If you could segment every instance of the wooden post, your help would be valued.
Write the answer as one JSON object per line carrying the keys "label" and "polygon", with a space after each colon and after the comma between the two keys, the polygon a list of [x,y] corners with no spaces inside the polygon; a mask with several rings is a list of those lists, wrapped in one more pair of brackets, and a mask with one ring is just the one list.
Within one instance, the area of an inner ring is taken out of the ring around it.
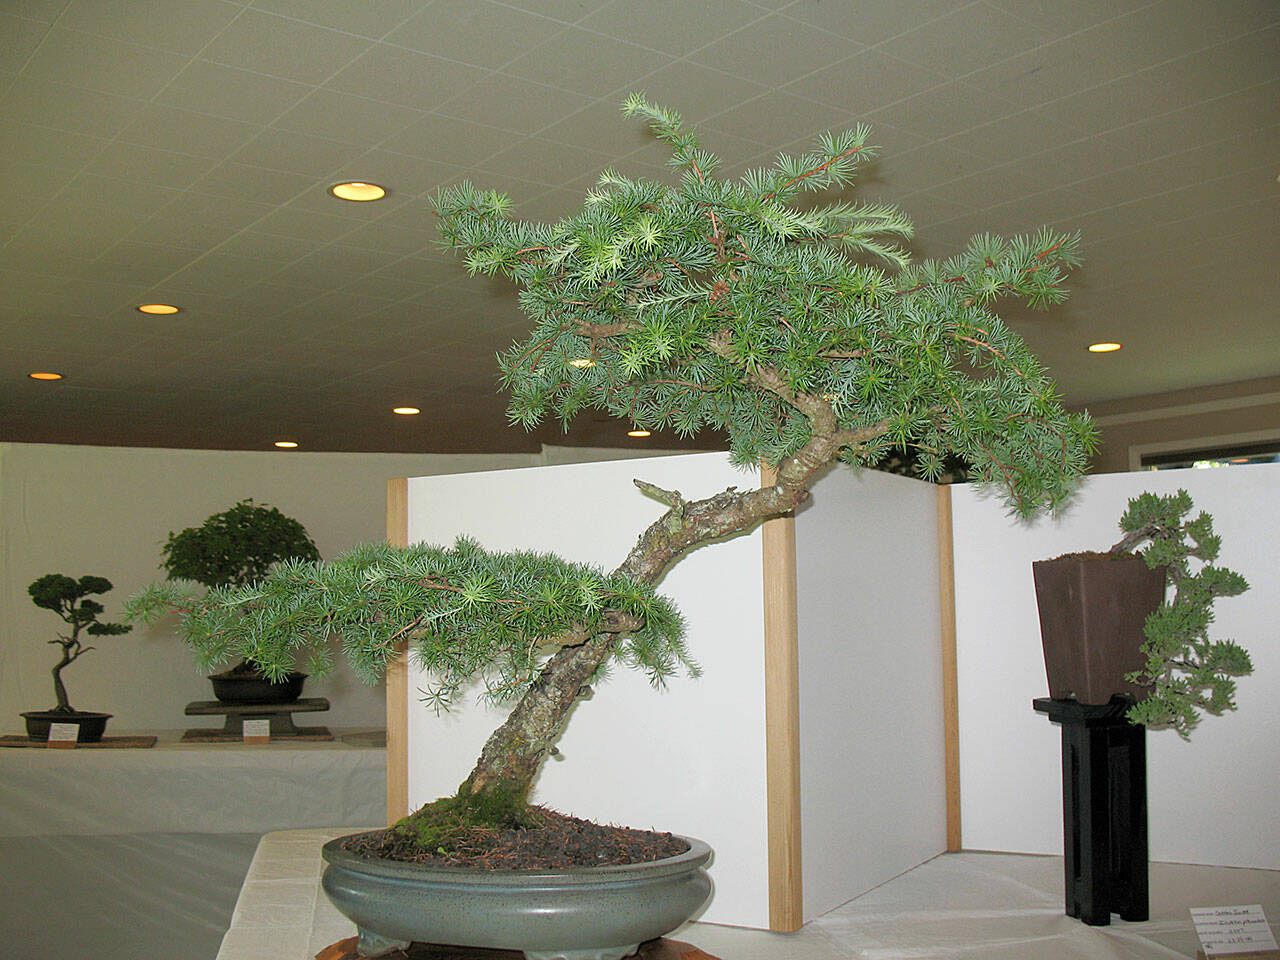
{"label": "wooden post", "polygon": [[[801,843],[801,806],[799,726],[799,683],[795,521],[792,515],[766,521],[762,526],[765,695],[769,929],[785,933],[799,929],[803,923]],[[764,485],[774,482],[774,474],[766,468],[761,478]]]}
{"label": "wooden post", "polygon": [[[388,665],[385,678],[387,745],[386,798],[386,814],[389,826],[408,814],[408,769],[407,716],[408,683],[405,653],[403,644],[395,661]],[[386,536],[392,546],[404,547],[408,545],[408,478],[387,480]]]}
{"label": "wooden post", "polygon": [[939,562],[939,587],[941,622],[941,656],[942,660],[946,825],[947,852],[962,850],[958,728],[958,691],[953,533],[951,495],[949,486],[940,484],[937,488]]}

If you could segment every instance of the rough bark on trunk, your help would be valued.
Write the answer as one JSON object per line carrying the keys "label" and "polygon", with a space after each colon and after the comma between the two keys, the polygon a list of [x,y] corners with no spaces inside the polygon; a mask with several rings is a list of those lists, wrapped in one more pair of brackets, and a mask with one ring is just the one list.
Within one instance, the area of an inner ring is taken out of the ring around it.
{"label": "rough bark on trunk", "polygon": [[[668,511],[645,530],[617,571],[643,583],[655,584],[669,566],[697,544],[747,531],[757,523],[792,511],[808,498],[808,485],[819,471],[836,459],[841,448],[867,442],[888,430],[885,423],[854,431],[839,431],[828,404],[808,411],[816,429],[812,438],[801,450],[778,466],[775,483],[745,492],[732,488],[702,501],[686,502],[677,491],[665,491],[637,480],[643,491],[669,505]],[[563,646],[549,661],[504,723],[489,737],[474,769],[458,789],[461,796],[498,792],[527,797],[543,761],[550,753],[575,703],[587,692],[589,682],[612,653],[618,634],[601,634],[577,644]]]}

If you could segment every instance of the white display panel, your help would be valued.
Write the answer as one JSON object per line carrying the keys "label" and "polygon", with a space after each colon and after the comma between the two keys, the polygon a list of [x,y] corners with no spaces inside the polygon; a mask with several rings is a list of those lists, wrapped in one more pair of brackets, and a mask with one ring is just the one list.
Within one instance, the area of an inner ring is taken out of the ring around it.
{"label": "white display panel", "polygon": [[[603,821],[688,834],[709,842],[717,853],[711,870],[717,891],[702,920],[752,926],[768,926],[761,545],[759,532],[692,552],[670,571],[660,590],[675,599],[687,619],[689,648],[704,670],[702,679],[675,678],[665,691],[654,691],[641,674],[619,668],[588,702],[579,704],[559,745],[561,757],[545,764],[533,800],[569,813]],[[732,486],[755,485],[757,479],[730,466],[726,454],[700,454],[634,461],[619,461],[410,479],[408,540],[447,543],[465,533],[489,548],[554,550],[567,558],[613,569],[626,555],[641,531],[664,512],[666,506],[642,495],[632,482],[635,477],[698,500]],[[409,807],[454,792],[469,771],[486,737],[502,718],[502,713],[463,701],[441,717],[417,701],[425,679],[409,673]]]}
{"label": "white display panel", "polygon": [[881,472],[836,468],[813,487],[813,500],[796,519],[799,645],[804,912],[806,920],[822,914],[942,852],[946,846],[941,628],[936,487],[927,483]]}
{"label": "white display panel", "polygon": [[1221,564],[1242,573],[1253,588],[1243,596],[1219,600],[1212,636],[1235,639],[1251,652],[1255,675],[1239,681],[1236,711],[1205,719],[1187,743],[1169,729],[1147,733],[1150,857],[1155,860],[1277,869],[1280,865],[1280,769],[1275,746],[1280,740],[1280,703],[1275,694],[1280,665],[1280,465],[1099,475],[1086,480],[1070,508],[1059,517],[1023,524],[1009,520],[1001,503],[970,488],[953,487],[963,841],[965,849],[1041,853],[1062,852],[1060,729],[1032,710],[1031,699],[1047,695],[1030,563],[1078,550],[1105,550],[1120,538],[1117,523],[1130,498],[1145,491],[1166,495],[1187,488],[1198,509],[1210,512],[1222,541]]}

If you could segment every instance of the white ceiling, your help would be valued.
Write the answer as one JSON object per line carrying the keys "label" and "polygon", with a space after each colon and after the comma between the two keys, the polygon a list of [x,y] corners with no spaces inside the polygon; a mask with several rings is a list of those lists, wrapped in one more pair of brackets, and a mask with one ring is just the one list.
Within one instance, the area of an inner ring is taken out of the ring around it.
{"label": "white ceiling", "polygon": [[[439,250],[427,200],[439,186],[465,178],[509,192],[520,215],[551,219],[572,210],[606,164],[632,175],[666,177],[664,151],[617,107],[633,89],[680,111],[733,172],[807,146],[819,131],[868,121],[882,150],[856,195],[894,200],[916,219],[921,255],[945,256],[976,232],[1018,233],[1046,225],[1083,232],[1087,265],[1075,275],[1073,301],[1050,314],[1012,312],[1009,317],[1055,373],[1068,401],[1084,403],[1280,374],[1280,202],[1280,4],[1273,0],[648,0],[3,0],[0,12],[0,440],[259,449],[285,437],[311,450],[520,450],[560,436],[555,426],[532,436],[506,426],[492,356],[523,331],[512,291],[500,281],[474,280]],[[392,192],[376,204],[341,203],[325,189],[342,179],[376,180]],[[621,426],[587,419],[569,437],[575,443],[621,443]],[[132,308],[154,300],[183,306],[177,317],[146,317]],[[1083,348],[1099,338],[1124,342],[1120,353],[1093,357]],[[35,383],[26,373],[51,368],[67,375],[58,383]],[[423,417],[394,417],[394,404],[421,406]]]}

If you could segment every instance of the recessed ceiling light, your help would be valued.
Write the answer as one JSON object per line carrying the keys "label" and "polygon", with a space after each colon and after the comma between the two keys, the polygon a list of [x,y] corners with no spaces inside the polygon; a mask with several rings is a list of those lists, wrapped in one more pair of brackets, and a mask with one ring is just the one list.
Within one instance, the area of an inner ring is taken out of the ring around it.
{"label": "recessed ceiling light", "polygon": [[171,315],[180,312],[180,308],[174,305],[158,303],[143,304],[136,307],[137,310],[144,313],[154,315]]}
{"label": "recessed ceiling light", "polygon": [[627,431],[627,436],[635,438],[651,437],[651,432],[647,430],[638,428]]}
{"label": "recessed ceiling light", "polygon": [[1122,344],[1114,342],[1102,342],[1089,345],[1088,352],[1101,353],[1113,352],[1122,349]]}
{"label": "recessed ceiling light", "polygon": [[28,377],[35,380],[46,381],[53,381],[63,379],[63,374],[54,372],[45,371],[29,372]]}
{"label": "recessed ceiling light", "polygon": [[382,199],[387,193],[386,189],[379,185],[371,183],[358,181],[352,181],[335,184],[329,188],[329,192],[334,196],[344,200],[365,202]]}
{"label": "recessed ceiling light", "polygon": [[569,361],[569,364],[574,367],[582,369],[589,368],[595,366],[595,361],[590,358],[577,358]]}
{"label": "recessed ceiling light", "polygon": [[420,414],[421,412],[420,408],[409,406],[401,406],[393,408],[393,413],[403,415],[413,415]]}
{"label": "recessed ceiling light", "polygon": [[290,441],[283,441],[276,441],[273,445],[279,448],[295,448],[299,446],[298,442]]}

